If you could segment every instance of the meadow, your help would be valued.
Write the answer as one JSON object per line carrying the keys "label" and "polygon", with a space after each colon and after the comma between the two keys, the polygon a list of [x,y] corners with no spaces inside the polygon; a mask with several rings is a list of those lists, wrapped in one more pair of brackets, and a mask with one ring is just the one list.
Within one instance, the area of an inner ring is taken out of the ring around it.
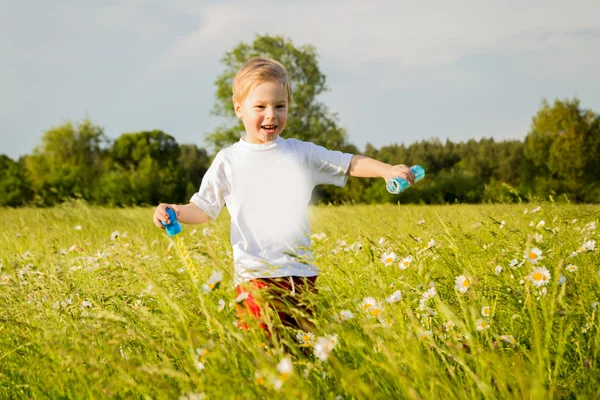
{"label": "meadow", "polygon": [[312,335],[279,328],[277,335],[237,329],[235,307],[245,299],[236,297],[232,281],[232,256],[229,241],[229,220],[225,210],[217,220],[201,226],[184,226],[180,237],[188,254],[181,254],[176,241],[151,223],[153,208],[108,209],[72,202],[48,209],[0,209],[3,228],[0,232],[0,398],[252,399],[256,398],[333,399],[408,399],[600,398],[598,303],[600,295],[600,206],[546,203],[505,205],[446,205],[316,206],[310,208],[312,240],[319,268],[316,328]]}

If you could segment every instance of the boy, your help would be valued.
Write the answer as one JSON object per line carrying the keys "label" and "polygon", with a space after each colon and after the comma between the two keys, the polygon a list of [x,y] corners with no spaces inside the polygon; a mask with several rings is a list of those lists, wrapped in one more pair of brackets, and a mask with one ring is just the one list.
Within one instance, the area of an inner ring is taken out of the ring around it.
{"label": "boy", "polygon": [[277,312],[283,324],[309,331],[314,327],[309,318],[314,316],[314,308],[303,303],[301,294],[315,292],[315,282],[318,272],[310,246],[310,237],[306,211],[314,186],[321,184],[345,185],[348,175],[359,177],[380,177],[387,181],[394,177],[402,177],[414,184],[414,173],[405,165],[392,166],[367,157],[328,150],[312,143],[279,137],[285,127],[292,98],[292,91],[287,71],[279,62],[268,58],[257,57],[249,60],[237,73],[233,82],[233,102],[236,115],[242,120],[246,131],[240,141],[219,152],[204,177],[199,190],[186,205],[161,204],[156,207],[153,218],[155,225],[163,230],[162,222],[169,223],[166,207],[171,208],[180,222],[188,224],[201,224],[217,217],[221,209],[226,205],[231,216],[231,231],[230,236],[234,259],[234,278],[237,294],[248,293],[247,297],[237,311],[241,328],[248,329],[249,322],[256,322],[266,330],[271,324],[267,307]]}

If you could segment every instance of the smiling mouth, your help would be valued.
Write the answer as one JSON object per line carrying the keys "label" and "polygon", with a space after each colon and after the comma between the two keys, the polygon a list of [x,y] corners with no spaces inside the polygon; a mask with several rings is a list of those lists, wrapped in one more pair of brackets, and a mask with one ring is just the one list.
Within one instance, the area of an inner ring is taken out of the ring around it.
{"label": "smiling mouth", "polygon": [[277,125],[265,125],[261,126],[261,128],[268,133],[271,134],[275,132],[277,128]]}

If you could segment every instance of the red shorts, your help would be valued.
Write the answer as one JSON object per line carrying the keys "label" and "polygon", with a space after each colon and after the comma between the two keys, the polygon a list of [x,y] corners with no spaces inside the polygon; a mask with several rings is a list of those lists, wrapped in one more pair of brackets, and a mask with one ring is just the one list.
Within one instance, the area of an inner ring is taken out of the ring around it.
{"label": "red shorts", "polygon": [[248,297],[237,305],[236,312],[239,320],[238,327],[247,330],[253,325],[257,325],[268,332],[270,332],[269,326],[276,322],[276,315],[283,325],[304,330],[310,329],[314,324],[310,320],[314,318],[316,310],[313,294],[317,292],[315,284],[317,276],[307,277],[288,276],[275,278],[258,278],[242,283],[236,287],[237,296],[247,291]]}

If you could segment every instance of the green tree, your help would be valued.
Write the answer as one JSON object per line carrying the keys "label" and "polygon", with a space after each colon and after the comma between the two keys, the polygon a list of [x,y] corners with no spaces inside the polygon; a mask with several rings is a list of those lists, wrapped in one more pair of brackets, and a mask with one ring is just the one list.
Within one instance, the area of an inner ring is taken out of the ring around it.
{"label": "green tree", "polygon": [[525,140],[525,155],[537,173],[533,180],[533,185],[537,193],[542,195],[566,193],[572,195],[575,200],[583,201],[586,193],[594,193],[600,171],[600,163],[597,158],[600,151],[600,128],[599,117],[590,110],[581,110],[580,102],[577,98],[570,100],[556,100],[552,106],[547,101],[543,101],[541,108],[533,118],[531,129]]}
{"label": "green tree", "polygon": [[293,90],[293,101],[289,109],[289,116],[284,136],[312,142],[330,149],[342,150],[347,146],[345,130],[338,126],[336,115],[331,113],[325,105],[318,100],[318,96],[326,91],[326,78],[319,68],[315,48],[308,45],[297,47],[291,41],[280,36],[258,35],[251,44],[241,43],[225,54],[221,62],[226,68],[216,81],[216,99],[212,113],[227,119],[226,123],[207,136],[206,141],[218,150],[237,141],[244,130],[243,124],[235,115],[232,100],[232,82],[237,71],[250,57],[263,56],[278,60],[284,65],[290,74]]}
{"label": "green tree", "polygon": [[162,201],[167,202],[182,202],[185,196],[186,184],[184,180],[184,169],[179,165],[181,151],[179,146],[173,137],[160,130],[125,133],[115,140],[109,152],[110,157],[108,161],[107,171],[102,178],[102,183],[99,187],[101,191],[96,195],[100,202],[111,205],[131,205],[156,204]]}
{"label": "green tree", "polygon": [[2,154],[0,157],[0,206],[16,206],[23,205],[32,199],[32,192],[26,169],[22,163],[14,161],[7,156]]}
{"label": "green tree", "polygon": [[25,164],[32,183],[32,188],[38,199],[42,204],[49,205],[77,195],[87,200],[91,199],[94,188],[103,171],[103,145],[107,140],[101,127],[92,123],[88,119],[84,119],[80,124],[76,125],[71,122],[67,122],[62,125],[51,128],[43,134],[41,144],[36,147],[31,155],[25,158]]}
{"label": "green tree", "polygon": [[180,146],[181,152],[179,159],[179,165],[183,168],[184,174],[184,180],[186,183],[186,199],[189,199],[199,189],[202,179],[210,164],[210,158],[206,150],[198,147],[193,144],[184,144]]}

